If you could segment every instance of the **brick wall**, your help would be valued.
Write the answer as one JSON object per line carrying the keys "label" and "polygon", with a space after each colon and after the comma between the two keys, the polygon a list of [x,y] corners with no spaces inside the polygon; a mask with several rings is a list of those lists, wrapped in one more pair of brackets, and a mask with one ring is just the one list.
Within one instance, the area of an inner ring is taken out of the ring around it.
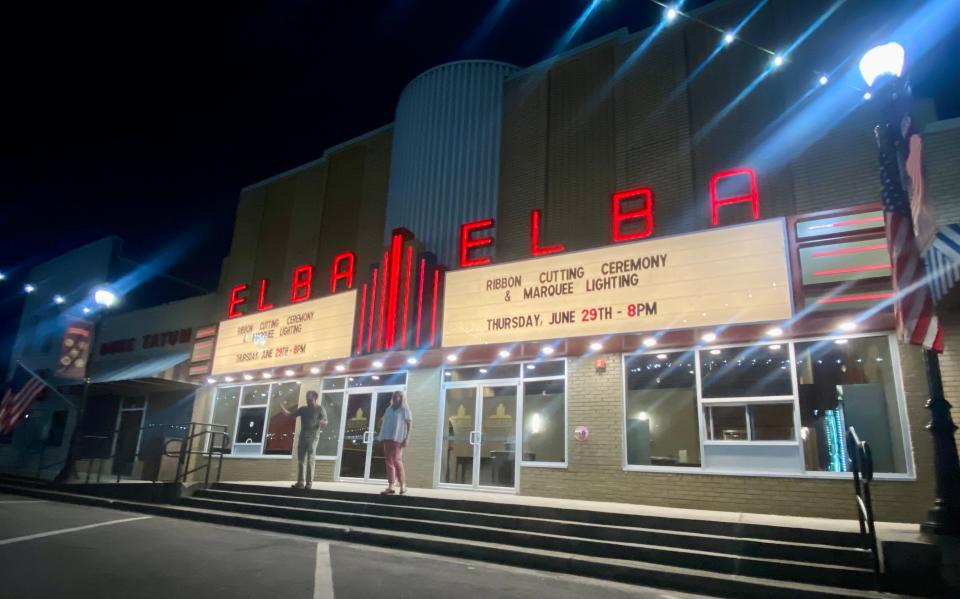
{"label": "brick wall", "polygon": [[[855,514],[850,480],[823,480],[794,477],[755,477],[678,473],[628,472],[623,470],[622,361],[618,354],[606,355],[607,371],[599,375],[594,372],[593,357],[571,359],[568,366],[569,464],[567,469],[522,468],[520,480],[520,494],[591,500],[598,500],[688,508],[820,517],[852,518]],[[918,474],[916,481],[877,481],[873,487],[875,508],[879,520],[919,522],[932,502],[932,448],[924,426],[925,383],[920,352],[910,348],[901,348],[908,413]],[[576,425],[586,425],[591,432],[586,442],[573,441],[572,432]]]}

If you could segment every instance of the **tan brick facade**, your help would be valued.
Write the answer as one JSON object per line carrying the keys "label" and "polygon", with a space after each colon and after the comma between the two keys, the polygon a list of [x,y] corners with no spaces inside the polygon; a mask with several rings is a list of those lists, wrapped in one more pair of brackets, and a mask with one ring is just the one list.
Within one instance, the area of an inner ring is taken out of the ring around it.
{"label": "tan brick facade", "polygon": [[[595,372],[592,357],[570,359],[568,364],[569,464],[567,469],[522,468],[519,493],[526,495],[609,501],[699,509],[838,518],[853,518],[855,513],[851,480],[826,480],[813,478],[748,476],[624,471],[623,467],[622,362],[620,354],[606,355],[607,370],[600,375]],[[932,449],[928,433],[923,429],[926,419],[924,404],[926,393],[920,351],[901,346],[904,384],[917,473],[916,481],[878,481],[874,483],[874,502],[878,520],[920,522],[932,502]],[[590,432],[589,440],[582,442],[573,441],[573,428],[579,425],[587,426]]]}

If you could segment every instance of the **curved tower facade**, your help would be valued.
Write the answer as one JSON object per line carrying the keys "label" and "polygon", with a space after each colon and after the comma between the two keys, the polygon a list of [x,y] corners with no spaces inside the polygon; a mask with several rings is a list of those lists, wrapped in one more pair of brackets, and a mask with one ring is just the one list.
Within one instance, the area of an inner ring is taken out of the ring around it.
{"label": "curved tower facade", "polygon": [[449,63],[432,68],[414,79],[402,92],[396,109],[385,228],[387,233],[398,227],[404,227],[415,233],[438,258],[440,262],[454,267],[457,263],[458,228],[461,223],[480,218],[495,217],[497,208],[503,79],[519,69],[512,65],[492,61],[472,60]]}

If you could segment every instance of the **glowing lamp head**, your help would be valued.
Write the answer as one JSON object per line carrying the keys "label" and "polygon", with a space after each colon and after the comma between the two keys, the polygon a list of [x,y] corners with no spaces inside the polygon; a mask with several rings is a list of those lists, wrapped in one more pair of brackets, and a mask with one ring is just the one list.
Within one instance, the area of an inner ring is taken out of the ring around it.
{"label": "glowing lamp head", "polygon": [[819,79],[819,84],[821,85],[825,85],[829,82],[829,78],[825,75],[822,75]]}
{"label": "glowing lamp head", "polygon": [[679,14],[675,7],[669,7],[665,13],[665,17],[668,22],[672,22],[676,19]]}
{"label": "glowing lamp head", "polygon": [[783,330],[779,327],[772,327],[766,331],[766,334],[771,337],[778,337],[783,335]]}
{"label": "glowing lamp head", "polygon": [[446,356],[446,360],[451,363],[457,362],[458,358],[457,354],[449,354]]}
{"label": "glowing lamp head", "polygon": [[86,306],[84,306],[82,311],[83,311],[84,314],[88,314],[91,313],[92,309],[90,307]]}
{"label": "glowing lamp head", "polygon": [[287,377],[291,377],[295,376],[295,371],[291,369],[288,369],[284,371],[285,376]]}
{"label": "glowing lamp head", "polygon": [[58,305],[60,305],[64,304],[66,300],[65,299],[62,295],[55,295],[53,298],[53,302]]}
{"label": "glowing lamp head", "polygon": [[710,343],[714,342],[718,338],[716,334],[712,332],[709,332],[705,334],[700,338],[705,342]]}
{"label": "glowing lamp head", "polygon": [[772,63],[775,68],[778,67],[782,66],[784,62],[784,59],[782,55],[778,54],[773,57]]}
{"label": "glowing lamp head", "polygon": [[117,295],[108,289],[104,288],[101,288],[94,291],[94,300],[97,304],[108,308],[114,305],[117,300]]}
{"label": "glowing lamp head", "polygon": [[590,344],[590,350],[595,351],[600,351],[604,348],[603,347],[602,343],[598,342],[594,342]]}
{"label": "glowing lamp head", "polygon": [[24,285],[23,289],[25,293],[30,294],[36,291],[36,287],[33,285],[29,283],[28,283]]}
{"label": "glowing lamp head", "polygon": [[315,375],[320,374],[321,370],[319,367],[311,367],[310,372],[311,374]]}
{"label": "glowing lamp head", "polygon": [[342,364],[338,364],[334,367],[337,372],[341,372],[345,371],[346,367]]}
{"label": "glowing lamp head", "polygon": [[735,39],[735,36],[731,33],[726,33],[723,39],[724,45],[728,45],[732,43]]}
{"label": "glowing lamp head", "polygon": [[505,359],[510,357],[510,353],[508,350],[504,349],[505,350],[500,350],[498,354],[500,358],[501,358]]}
{"label": "glowing lamp head", "polygon": [[0,273],[0,281],[2,281],[6,280],[6,274],[1,272]]}
{"label": "glowing lamp head", "polygon": [[859,65],[860,72],[866,84],[871,87],[878,78],[884,75],[901,76],[905,60],[905,53],[903,47],[897,43],[893,42],[872,48],[861,59]]}
{"label": "glowing lamp head", "polygon": [[410,357],[406,360],[408,364],[412,366],[418,364],[418,360],[414,357]]}
{"label": "glowing lamp head", "polygon": [[852,321],[844,321],[839,324],[837,328],[839,331],[846,332],[851,332],[857,329],[857,324]]}
{"label": "glowing lamp head", "polygon": [[657,344],[657,342],[656,338],[652,337],[648,337],[643,339],[642,344],[643,346],[648,348],[653,347]]}
{"label": "glowing lamp head", "polygon": [[207,379],[207,383],[210,384],[214,384],[218,381],[216,379],[211,377]]}
{"label": "glowing lamp head", "polygon": [[863,99],[868,101],[872,99],[872,95],[871,92],[867,91],[869,92],[865,92],[863,96]]}
{"label": "glowing lamp head", "polygon": [[372,366],[375,368],[382,368],[383,366],[383,362],[379,360],[376,360],[372,362]]}
{"label": "glowing lamp head", "polygon": [[543,346],[541,349],[541,353],[548,356],[553,354],[554,352],[555,354],[555,350],[552,346],[546,345],[548,346]]}

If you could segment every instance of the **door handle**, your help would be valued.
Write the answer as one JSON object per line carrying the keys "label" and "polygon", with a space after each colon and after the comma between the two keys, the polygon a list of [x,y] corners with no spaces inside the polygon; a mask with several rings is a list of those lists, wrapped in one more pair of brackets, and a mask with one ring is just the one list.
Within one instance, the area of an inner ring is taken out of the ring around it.
{"label": "door handle", "polygon": [[469,433],[469,437],[468,441],[470,445],[475,445],[474,436],[476,433],[476,431],[470,431]]}
{"label": "door handle", "polygon": [[372,443],[373,437],[373,433],[370,431],[365,431],[363,434],[363,443],[368,444]]}

